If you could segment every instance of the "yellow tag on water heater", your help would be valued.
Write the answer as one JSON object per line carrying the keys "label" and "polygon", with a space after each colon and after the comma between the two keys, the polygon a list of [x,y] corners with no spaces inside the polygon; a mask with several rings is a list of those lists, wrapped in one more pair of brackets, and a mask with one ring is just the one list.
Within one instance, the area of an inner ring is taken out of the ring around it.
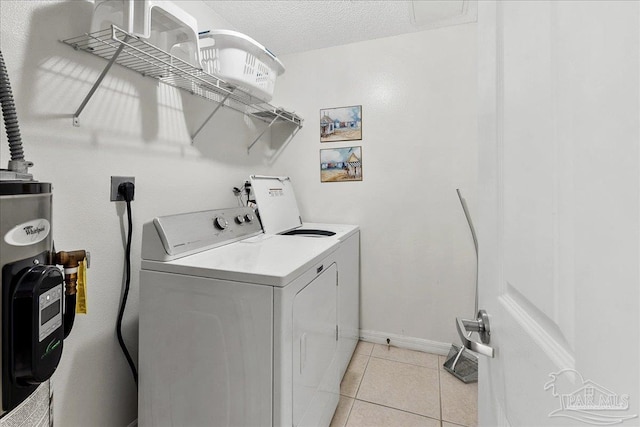
{"label": "yellow tag on water heater", "polygon": [[77,287],[76,304],[76,314],[87,314],[86,293],[86,278],[87,262],[86,258],[79,264],[78,271]]}

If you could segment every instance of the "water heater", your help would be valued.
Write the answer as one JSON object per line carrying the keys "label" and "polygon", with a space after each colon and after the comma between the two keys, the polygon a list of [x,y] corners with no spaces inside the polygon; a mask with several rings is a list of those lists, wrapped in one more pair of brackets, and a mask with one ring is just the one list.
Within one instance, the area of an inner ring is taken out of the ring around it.
{"label": "water heater", "polygon": [[0,380],[1,424],[16,425],[50,425],[49,379],[55,371],[62,356],[64,338],[70,333],[75,316],[78,269],[88,254],[83,250],[68,252],[55,252],[52,236],[52,184],[36,181],[28,171],[33,163],[25,161],[13,98],[3,57],[0,51],[0,100],[11,156],[8,169],[0,169],[0,268],[1,280],[0,299],[1,337],[0,341],[1,363]]}
{"label": "water heater", "polygon": [[62,354],[62,344],[64,337],[63,314],[64,275],[54,264],[51,233],[51,184],[31,181],[16,181],[0,181],[0,245],[2,280],[1,304],[2,310],[2,402],[3,412],[13,409],[34,391],[39,384],[47,380],[54,373]]}

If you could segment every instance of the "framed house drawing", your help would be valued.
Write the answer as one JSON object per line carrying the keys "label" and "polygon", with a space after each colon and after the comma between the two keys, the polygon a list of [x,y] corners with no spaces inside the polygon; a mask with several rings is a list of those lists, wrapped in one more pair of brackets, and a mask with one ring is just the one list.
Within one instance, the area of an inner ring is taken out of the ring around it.
{"label": "framed house drawing", "polygon": [[360,146],[352,147],[325,149],[320,149],[321,182],[334,182],[357,181],[362,181],[362,150]]}
{"label": "framed house drawing", "polygon": [[358,140],[362,140],[362,105],[354,106],[325,109],[320,110],[320,142],[326,142],[349,141]]}

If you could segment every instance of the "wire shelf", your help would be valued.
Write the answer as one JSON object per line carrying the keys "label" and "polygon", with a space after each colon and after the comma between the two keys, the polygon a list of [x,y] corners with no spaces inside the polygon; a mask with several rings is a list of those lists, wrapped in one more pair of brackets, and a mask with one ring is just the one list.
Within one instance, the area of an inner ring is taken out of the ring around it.
{"label": "wire shelf", "polygon": [[74,116],[76,120],[84,106],[89,99],[112,64],[115,63],[149,77],[155,78],[168,85],[185,90],[193,94],[263,121],[270,124],[280,121],[290,122],[301,128],[304,120],[296,114],[274,106],[188,63],[115,26],[110,28],[61,41],[77,50],[81,50],[103,58],[109,62],[96,84]]}

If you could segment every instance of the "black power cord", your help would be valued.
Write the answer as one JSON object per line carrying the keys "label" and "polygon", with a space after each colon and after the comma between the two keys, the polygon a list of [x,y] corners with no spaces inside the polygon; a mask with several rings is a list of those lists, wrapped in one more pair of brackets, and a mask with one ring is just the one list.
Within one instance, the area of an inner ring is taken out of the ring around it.
{"label": "black power cord", "polygon": [[127,208],[128,226],[127,240],[125,254],[125,264],[126,274],[125,287],[117,319],[117,337],[121,348],[126,358],[131,370],[136,386],[138,385],[138,375],[136,367],[123,339],[122,334],[122,322],[124,313],[126,306],[129,291],[131,278],[131,263],[130,259],[131,255],[132,224],[131,203],[134,197],[134,184],[131,182],[123,182],[118,187],[118,193],[123,196]]}

